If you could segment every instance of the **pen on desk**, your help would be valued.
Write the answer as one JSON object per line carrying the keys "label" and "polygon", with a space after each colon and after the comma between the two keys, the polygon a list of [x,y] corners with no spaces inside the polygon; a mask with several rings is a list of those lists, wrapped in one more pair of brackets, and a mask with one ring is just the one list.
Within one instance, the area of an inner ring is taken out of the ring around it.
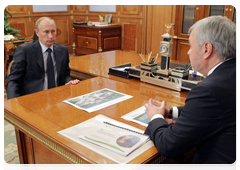
{"label": "pen on desk", "polygon": [[145,55],[143,55],[141,54],[144,60],[144,62],[146,62]]}
{"label": "pen on desk", "polygon": [[194,71],[193,76],[193,81],[196,81],[197,73],[197,71]]}
{"label": "pen on desk", "polygon": [[189,70],[191,66],[191,64],[189,64],[185,69],[185,70]]}
{"label": "pen on desk", "polygon": [[148,54],[148,58],[147,63],[151,62],[150,61],[150,59],[152,52],[152,51]]}
{"label": "pen on desk", "polygon": [[146,62],[145,58],[142,56],[142,53],[138,55],[142,58],[143,62]]}

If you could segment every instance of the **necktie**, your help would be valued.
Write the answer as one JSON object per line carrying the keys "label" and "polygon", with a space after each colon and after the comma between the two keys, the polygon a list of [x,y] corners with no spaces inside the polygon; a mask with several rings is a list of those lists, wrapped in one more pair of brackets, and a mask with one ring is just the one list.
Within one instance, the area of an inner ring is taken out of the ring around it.
{"label": "necktie", "polygon": [[48,89],[55,87],[55,81],[54,70],[53,63],[51,55],[52,50],[49,48],[46,50],[48,52],[47,63],[47,68],[48,84]]}

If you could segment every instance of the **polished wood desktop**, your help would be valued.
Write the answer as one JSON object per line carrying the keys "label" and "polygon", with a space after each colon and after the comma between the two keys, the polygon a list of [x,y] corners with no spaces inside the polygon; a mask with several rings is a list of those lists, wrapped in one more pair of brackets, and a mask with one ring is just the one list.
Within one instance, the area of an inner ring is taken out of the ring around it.
{"label": "polished wood desktop", "polygon": [[[123,64],[130,63],[134,66],[140,65],[142,61],[137,53],[118,50],[114,51],[75,57],[70,57],[71,78],[78,78],[82,80],[78,85],[67,85],[16,98],[5,101],[4,106],[4,118],[9,122],[15,126],[20,162],[30,164],[34,163],[39,164],[82,163],[111,164],[115,162],[57,133],[57,132],[80,123],[97,115],[102,114],[111,118],[128,124],[136,127],[140,129],[145,130],[143,126],[121,119],[121,116],[126,114],[142,106],[151,98],[162,101],[165,100],[169,106],[183,106],[188,92],[186,91],[179,92],[142,82],[137,78],[126,79],[108,74],[109,68]],[[108,88],[123,93],[134,96],[132,98],[92,113],[88,113],[63,102],[65,100],[95,91],[104,88]],[[159,154],[154,146],[128,163],[132,164],[153,163],[170,163],[177,160],[170,159],[166,159]],[[161,61],[159,57],[158,62]]]}
{"label": "polished wood desktop", "polygon": [[[67,85],[23,96],[5,101],[4,106],[4,118],[16,127],[17,138],[21,163],[28,163],[45,164],[49,163],[53,164],[68,163],[86,163],[109,164],[116,163],[111,160],[65,137],[57,133],[57,132],[78,124],[99,114],[104,115],[121,122],[131,125],[140,129],[145,130],[145,127],[132,122],[121,119],[121,116],[126,114],[142,106],[151,98],[159,100],[164,100],[171,106],[175,106],[184,105],[185,99],[186,98],[178,97],[143,87],[117,81],[101,77],[97,77],[83,81],[76,85]],[[133,96],[132,98],[91,113],[81,110],[63,102],[65,100],[92,92],[103,88],[107,88]],[[166,159],[159,155],[155,147],[154,146],[128,163],[132,164],[153,163],[158,163],[162,162]]]}
{"label": "polished wood desktop", "polygon": [[[123,78],[108,74],[110,66],[111,67],[112,67],[128,63],[131,63],[131,66],[136,66],[141,64],[142,60],[139,55],[138,53],[132,52],[123,51],[119,50],[114,50],[116,51],[112,51],[100,53],[74,57],[70,57],[70,59],[71,77],[77,78],[82,80],[94,77],[99,76],[114,80],[123,82],[125,83],[143,87],[149,89],[163,93],[164,93],[178,97],[181,97],[186,98],[188,91],[184,91],[180,92],[172,90],[140,81],[140,79],[136,78],[131,78],[129,79]],[[161,58],[159,55],[157,62],[161,62]],[[147,58],[147,55],[144,57]],[[179,62],[177,61],[172,61],[175,62]]]}

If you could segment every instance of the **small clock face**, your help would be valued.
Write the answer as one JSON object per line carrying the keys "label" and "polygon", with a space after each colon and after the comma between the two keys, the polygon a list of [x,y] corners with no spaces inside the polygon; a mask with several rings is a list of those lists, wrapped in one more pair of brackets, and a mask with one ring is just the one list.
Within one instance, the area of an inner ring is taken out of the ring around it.
{"label": "small clock face", "polygon": [[168,48],[166,44],[162,44],[160,49],[160,53],[164,53],[167,52]]}

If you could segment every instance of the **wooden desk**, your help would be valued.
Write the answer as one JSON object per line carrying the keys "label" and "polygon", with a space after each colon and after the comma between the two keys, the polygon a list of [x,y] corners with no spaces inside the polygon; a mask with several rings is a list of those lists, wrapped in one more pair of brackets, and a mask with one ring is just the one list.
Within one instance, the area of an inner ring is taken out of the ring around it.
{"label": "wooden desk", "polygon": [[29,37],[27,38],[22,39],[24,40],[12,39],[9,41],[4,41],[4,42],[6,45],[8,50],[11,49],[11,51],[8,51],[8,55],[9,54],[13,53],[14,54],[17,47],[22,44],[25,43],[29,42],[33,40],[33,39]]}
{"label": "wooden desk", "polygon": [[[167,94],[172,95],[177,97],[181,97],[186,98],[188,91],[185,91],[179,92],[158,86],[143,82],[140,81],[140,79],[136,78],[127,79],[112,75],[108,74],[110,66],[111,67],[112,67],[128,63],[131,63],[132,66],[136,66],[141,64],[142,61],[138,53],[118,50],[114,50],[116,51],[112,51],[100,53],[81,56],[74,57],[70,57],[70,59],[71,77],[80,79],[80,80],[94,77],[99,76],[114,80],[123,82],[125,83],[143,87],[156,91]],[[158,57],[158,58],[157,62],[161,62],[161,57]],[[173,61],[176,62],[178,61]]]}
{"label": "wooden desk", "polygon": [[7,55],[8,55],[15,52],[16,48],[15,44],[14,46],[14,41],[12,40],[10,41],[4,41],[4,43],[6,46],[7,51]]}
{"label": "wooden desk", "polygon": [[[45,164],[49,163],[53,164],[68,163],[86,163],[109,164],[116,163],[99,154],[57,133],[57,132],[80,123],[93,117],[99,114],[104,115],[116,120],[136,127],[145,131],[145,127],[122,119],[120,117],[138,108],[147,102],[151,98],[159,100],[164,100],[168,102],[170,106],[175,106],[184,105],[185,99],[186,98],[178,97],[143,87],[117,81],[101,77],[98,77],[80,82],[78,85],[67,85],[23,96],[5,101],[4,106],[4,118],[9,122],[15,126],[19,152],[19,156],[21,163],[28,163]],[[65,100],[101,89],[107,88],[133,96],[132,98],[97,111],[90,113],[76,108],[63,102]],[[128,163],[130,164],[153,163],[157,163],[163,161],[163,157],[159,156],[158,152],[154,146]]]}
{"label": "wooden desk", "polygon": [[102,52],[111,50],[120,49],[121,49],[121,25],[113,25],[98,27],[96,26],[78,25],[73,24],[74,32],[75,51],[77,55],[84,54],[89,54]]}

